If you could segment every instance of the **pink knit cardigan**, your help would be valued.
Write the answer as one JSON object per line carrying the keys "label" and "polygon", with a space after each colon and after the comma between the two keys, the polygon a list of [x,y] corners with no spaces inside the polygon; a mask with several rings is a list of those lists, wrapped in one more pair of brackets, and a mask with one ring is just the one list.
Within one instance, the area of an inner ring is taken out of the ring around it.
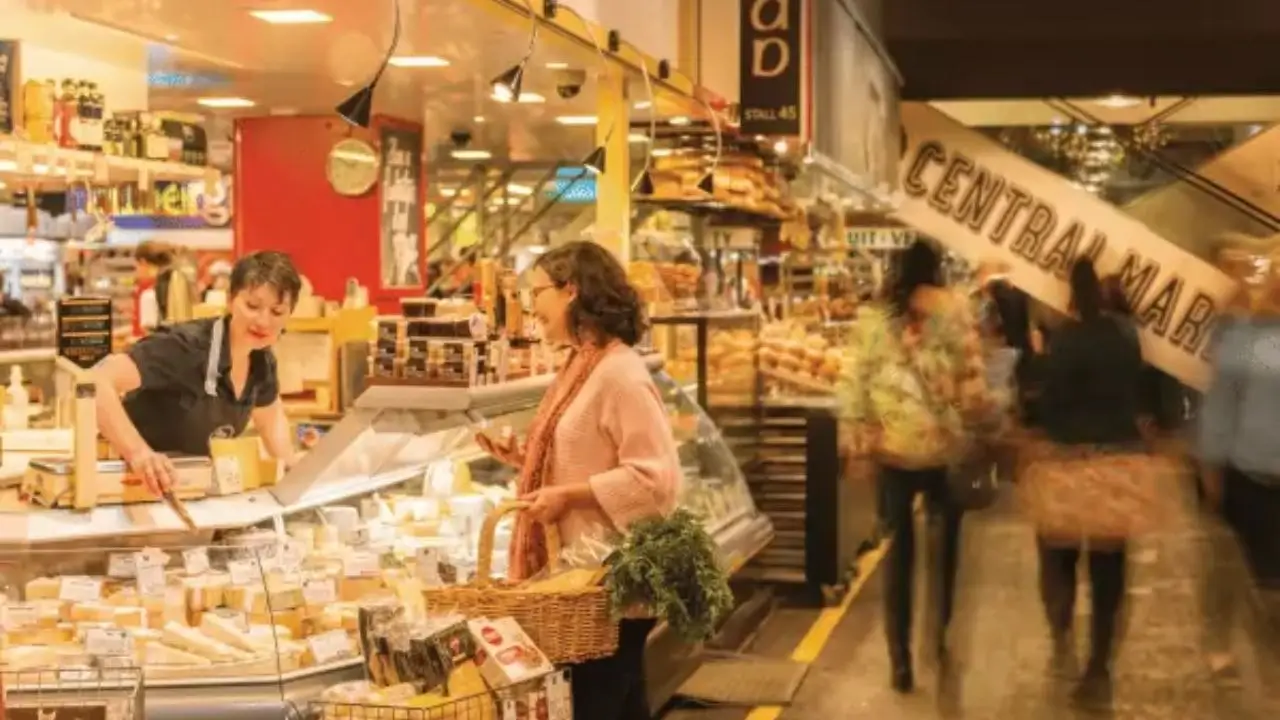
{"label": "pink knit cardigan", "polygon": [[563,415],[556,429],[553,464],[547,486],[589,484],[600,510],[571,510],[558,522],[562,541],[567,548],[595,526],[624,530],[636,520],[669,513],[674,509],[681,484],[680,462],[665,405],[641,356],[633,349],[617,344],[606,354]]}

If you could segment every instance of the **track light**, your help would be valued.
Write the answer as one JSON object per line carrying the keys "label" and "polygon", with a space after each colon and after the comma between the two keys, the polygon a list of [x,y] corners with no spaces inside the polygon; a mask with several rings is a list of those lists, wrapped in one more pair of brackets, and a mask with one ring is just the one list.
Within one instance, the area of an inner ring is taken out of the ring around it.
{"label": "track light", "polygon": [[604,146],[597,146],[583,162],[586,169],[595,175],[603,175],[606,169],[606,152]]}
{"label": "track light", "polygon": [[399,0],[392,0],[393,12],[393,33],[391,42],[386,56],[368,84],[357,91],[337,106],[336,111],[342,118],[353,125],[366,129],[370,127],[371,121],[373,96],[378,82],[393,56],[398,44],[401,30],[401,20]]}
{"label": "track light", "polygon": [[708,172],[699,180],[697,187],[701,190],[709,195],[714,195],[714,177],[713,172]]}
{"label": "track light", "polygon": [[515,102],[520,98],[525,70],[525,60],[522,61],[493,79],[491,83],[494,97],[500,100]]}

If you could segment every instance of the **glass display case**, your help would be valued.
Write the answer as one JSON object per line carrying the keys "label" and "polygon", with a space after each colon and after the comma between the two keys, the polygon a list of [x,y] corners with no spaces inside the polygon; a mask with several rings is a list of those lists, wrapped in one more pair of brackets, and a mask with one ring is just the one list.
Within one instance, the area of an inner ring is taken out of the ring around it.
{"label": "glass display case", "polygon": [[752,406],[759,397],[758,349],[761,318],[759,313],[751,310],[731,310],[690,313],[652,317],[651,343],[664,359],[667,372],[704,408]]}
{"label": "glass display case", "polygon": [[[185,506],[196,528],[190,533],[167,505],[101,506],[87,512],[54,509],[25,512],[21,522],[0,523],[0,579],[4,583],[5,666],[96,667],[105,653],[144,668],[148,718],[279,718],[286,709],[302,707],[333,685],[363,676],[358,643],[360,604],[389,595],[406,604],[421,603],[423,587],[469,581],[476,571],[481,521],[498,503],[514,494],[515,471],[483,453],[474,440],[478,430],[526,432],[551,378],[544,376],[479,388],[371,387],[279,484],[245,493],[189,501]],[[773,539],[772,524],[757,509],[741,471],[716,427],[677,383],[660,370],[660,357],[648,358],[670,416],[684,472],[680,503],[702,513],[728,567],[740,570]],[[492,572],[504,575],[511,527],[500,523],[495,534]]]}

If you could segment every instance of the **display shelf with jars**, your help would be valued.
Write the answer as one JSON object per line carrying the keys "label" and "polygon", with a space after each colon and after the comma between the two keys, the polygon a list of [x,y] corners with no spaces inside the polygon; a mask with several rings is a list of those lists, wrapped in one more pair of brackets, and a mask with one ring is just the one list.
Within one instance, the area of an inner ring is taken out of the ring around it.
{"label": "display shelf with jars", "polygon": [[[5,615],[24,619],[7,627],[6,663],[76,667],[94,662],[95,650],[112,637],[128,646],[128,655],[146,668],[148,718],[190,718],[194,707],[216,707],[221,718],[253,717],[265,707],[316,698],[326,687],[361,676],[357,638],[361,606],[387,596],[411,603],[424,583],[467,582],[477,572],[480,521],[499,503],[514,496],[515,471],[484,454],[474,440],[478,431],[526,433],[551,377],[542,375],[482,388],[409,387],[365,396],[276,484],[219,497],[207,495],[218,486],[218,460],[184,469],[193,485],[202,477],[207,492],[184,502],[189,524],[165,505],[103,506],[84,512],[50,509],[27,512],[4,526],[3,544],[13,561],[7,566],[0,552],[0,574],[7,586]],[[741,568],[773,538],[770,521],[758,512],[732,454],[709,419],[660,370],[660,358],[648,359],[671,416],[684,474],[680,503],[701,513],[728,566]],[[491,570],[504,574],[510,520],[498,525]],[[100,550],[104,541],[121,549]]]}

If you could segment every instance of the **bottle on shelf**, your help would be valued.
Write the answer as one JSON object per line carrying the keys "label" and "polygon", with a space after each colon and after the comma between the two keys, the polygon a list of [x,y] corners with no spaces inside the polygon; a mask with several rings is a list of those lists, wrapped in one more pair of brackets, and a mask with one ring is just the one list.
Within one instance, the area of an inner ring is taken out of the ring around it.
{"label": "bottle on shelf", "polygon": [[23,84],[23,126],[30,142],[44,144],[52,144],[55,138],[53,123],[55,98],[52,90],[53,80],[44,81],[32,79]]}
{"label": "bottle on shelf", "polygon": [[77,89],[75,83],[69,79],[63,79],[61,86],[61,91],[56,111],[56,124],[57,144],[64,148],[74,148],[78,146],[75,136],[78,124],[78,104]]}
{"label": "bottle on shelf", "polygon": [[9,383],[3,413],[4,429],[9,430],[27,429],[29,421],[29,398],[23,383],[22,367],[16,364],[11,366]]}

